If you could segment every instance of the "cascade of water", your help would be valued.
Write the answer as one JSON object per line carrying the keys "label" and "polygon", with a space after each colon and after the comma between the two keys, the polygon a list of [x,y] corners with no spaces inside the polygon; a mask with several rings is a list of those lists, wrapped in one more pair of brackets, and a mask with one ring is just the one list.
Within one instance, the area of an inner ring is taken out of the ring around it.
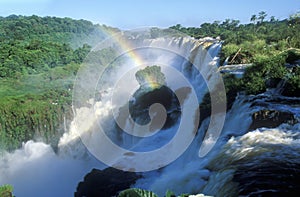
{"label": "cascade of water", "polygon": [[[255,184],[255,177],[262,183],[266,181],[259,170],[260,166],[267,169],[265,178],[278,174],[285,180],[290,181],[280,187],[277,181],[270,181],[271,189],[267,186],[265,189],[261,184],[259,193],[263,194],[271,191],[275,191],[277,186],[279,192],[287,192],[289,186],[296,190],[296,182],[292,183],[293,179],[289,180],[284,173],[299,173],[300,169],[294,167],[300,162],[299,157],[299,124],[293,125],[284,124],[275,129],[261,128],[248,133],[248,129],[252,121],[252,114],[258,110],[262,109],[262,106],[256,105],[259,99],[266,102],[262,95],[256,96],[238,96],[235,101],[231,109],[227,114],[225,124],[220,137],[214,148],[206,157],[202,158],[196,157],[201,143],[210,143],[208,139],[202,142],[203,137],[208,125],[209,119],[204,120],[194,141],[186,152],[173,163],[163,169],[158,173],[150,173],[136,183],[135,187],[139,187],[152,190],[162,196],[167,188],[173,191],[177,194],[188,192],[193,193],[203,193],[208,195],[227,196],[236,196],[241,191],[248,195],[259,186]],[[284,107],[297,116],[300,106],[293,105]],[[253,169],[252,174],[247,173],[247,169]],[[272,163],[281,163],[281,166],[272,165]],[[278,104],[271,104],[279,110]],[[240,185],[234,181],[240,181]],[[283,106],[287,104],[280,104]],[[248,182],[249,179],[253,180]]]}
{"label": "cascade of water", "polygon": [[[143,57],[143,62],[146,66],[159,65],[166,78],[166,84],[174,93],[184,87],[188,87],[191,91],[191,95],[196,95],[198,100],[192,110],[196,110],[203,97],[207,91],[207,87],[213,89],[219,80],[215,73],[217,73],[216,65],[218,62],[218,57],[211,57],[218,55],[221,48],[221,43],[213,39],[199,41],[194,39],[189,38],[163,37],[164,38],[137,40],[130,40],[132,50],[129,53],[141,62],[137,56]],[[140,65],[133,66],[136,62],[132,62],[132,58],[128,59],[128,57],[123,55],[127,53],[122,51],[121,55],[116,57],[115,63],[121,62],[120,66],[117,64],[110,68],[104,81],[100,78],[101,85],[99,87],[101,91],[107,91],[112,97],[112,103],[108,103],[113,113],[108,113],[107,118],[102,114],[97,116],[94,111],[102,111],[107,108],[102,97],[99,101],[94,100],[92,105],[88,108],[86,104],[76,106],[78,114],[74,119],[78,118],[78,126],[79,134],[84,140],[85,144],[94,144],[90,151],[94,150],[94,154],[98,154],[95,150],[103,150],[103,136],[98,131],[96,124],[100,124],[112,142],[123,148],[129,149],[138,147],[139,151],[149,150],[149,147],[143,147],[140,142],[148,144],[147,140],[141,140],[120,130],[124,130],[123,126],[129,130],[133,130],[133,134],[137,134],[142,131],[142,127],[137,127],[135,123],[129,119],[124,119],[121,113],[127,106],[126,101],[131,100],[130,96],[139,87],[133,83],[134,73],[138,71]],[[177,128],[173,127],[173,132],[164,132],[164,136],[167,136],[163,142],[166,143],[174,136],[174,132]],[[121,122],[117,121],[117,127],[107,123],[106,119],[109,120],[121,120]],[[186,93],[185,97],[181,104],[183,104],[193,97]],[[193,116],[186,118],[180,118],[184,121],[193,121]],[[159,135],[148,138],[148,141],[160,141],[155,139]],[[83,116],[79,111],[84,108],[88,114]],[[128,157],[125,151],[123,154],[121,150],[119,157]],[[83,85],[79,84],[77,86],[87,89],[85,80]],[[169,108],[170,116],[175,109]],[[124,84],[128,84],[129,81],[131,85],[121,86]],[[81,94],[86,90],[78,91]],[[117,85],[112,83],[118,81]],[[77,103],[83,103],[86,101],[81,101]],[[111,86],[111,90],[106,88]],[[117,51],[122,49],[116,48]],[[85,128],[81,128],[83,124]],[[139,143],[139,146],[134,145]]]}
{"label": "cascade of water", "polygon": [[[152,190],[162,197],[168,188],[177,194],[184,193],[203,193],[211,195],[227,194],[222,192],[236,192],[238,186],[232,183],[236,171],[241,172],[242,168],[238,169],[232,163],[243,166],[260,161],[264,158],[271,159],[269,152],[280,155],[276,148],[284,152],[285,159],[278,155],[277,159],[286,161],[291,158],[291,162],[299,163],[299,134],[299,125],[292,127],[283,125],[275,129],[261,129],[247,133],[249,127],[252,121],[251,114],[263,107],[255,105],[259,102],[268,102],[268,95],[260,95],[254,98],[239,96],[226,116],[226,121],[218,140],[213,149],[204,157],[199,157],[200,145],[216,143],[209,137],[205,137],[211,121],[208,117],[202,122],[194,139],[186,151],[171,164],[159,170],[144,174],[144,177],[133,186]],[[55,154],[51,147],[43,143],[29,142],[25,143],[21,149],[11,153],[5,153],[0,160],[0,184],[10,183],[15,186],[15,196],[35,196],[38,192],[39,196],[68,196],[72,195],[79,180],[93,167],[100,169],[106,167],[89,154],[79,137],[83,135],[96,148],[102,142],[97,130],[100,123],[105,128],[106,134],[116,144],[132,150],[147,151],[159,148],[171,140],[179,127],[179,123],[183,118],[147,139],[135,139],[117,129],[112,112],[116,107],[111,98],[115,93],[113,87],[108,83],[97,93],[101,94],[98,99],[86,97],[85,101],[75,103],[84,103],[81,107],[74,109],[75,116],[68,133],[64,133],[59,142],[59,155]],[[145,39],[134,44],[133,48],[143,47],[139,50],[151,65],[159,62],[163,72],[168,76],[177,72],[182,73],[196,95],[199,104],[207,90],[209,85],[213,87],[217,77],[211,73],[217,72],[215,66],[218,62],[217,56],[220,50],[221,43],[211,39],[198,41],[190,38],[159,38],[155,39]],[[185,83],[171,75],[167,80],[167,85],[176,91]],[[290,106],[286,104],[271,104],[276,109],[284,108],[299,116],[299,107]],[[122,68],[105,79],[113,81],[134,67],[128,64],[128,69]],[[124,95],[132,94],[132,90],[125,90],[118,92],[120,103],[129,102]],[[169,108],[170,115],[177,109],[175,105]],[[132,155],[126,153],[123,157],[130,161]],[[193,67],[192,62],[202,66],[197,69]],[[166,69],[166,65],[173,67],[175,71]],[[132,128],[127,118],[127,128]],[[146,48],[151,48],[156,50],[142,51]],[[131,80],[130,85],[135,85],[138,83]],[[81,86],[86,87],[90,84],[86,82]],[[118,154],[105,149],[108,153]],[[194,117],[184,117],[189,120]],[[118,158],[112,162],[119,162]],[[185,101],[190,101],[186,96]],[[141,161],[141,165],[146,161]]]}
{"label": "cascade of water", "polygon": [[[56,155],[49,145],[39,142],[39,143],[31,141],[24,144],[22,148],[12,153],[7,153],[3,154],[0,161],[1,173],[0,184],[12,184],[15,188],[15,195],[33,196],[37,194],[44,196],[70,196],[74,191],[79,180],[81,180],[84,174],[89,171],[92,167],[103,168],[103,165],[88,154],[86,149],[80,141],[78,130],[92,136],[94,135],[90,132],[97,123],[98,118],[104,119],[110,116],[113,107],[109,99],[106,99],[112,92],[108,89],[102,92],[101,100],[87,100],[84,107],[75,109],[76,115],[70,127],[70,131],[62,136],[59,142],[59,155]],[[147,42],[149,47],[166,48],[171,48],[170,56],[165,57],[162,55],[156,57],[156,61],[159,62],[163,59],[168,63],[178,60],[181,60],[175,64],[171,63],[175,68],[178,67],[179,72],[184,71],[186,75],[191,76],[190,81],[197,86],[197,78],[199,74],[194,69],[189,72],[190,66],[186,62],[192,58],[198,58],[200,62],[206,55],[204,48],[189,38],[159,38],[151,40],[143,40],[144,43]],[[154,141],[158,144],[164,142],[166,137],[172,134],[172,127],[162,134]],[[110,137],[118,140],[122,140],[118,134],[112,133]],[[107,126],[111,126],[109,130],[114,129],[113,125],[108,121]],[[174,54],[184,55],[178,59]],[[211,53],[220,49],[216,47]],[[87,81],[85,85],[89,85]]]}
{"label": "cascade of water", "polygon": [[300,154],[299,150],[300,142],[299,123],[293,126],[285,124],[273,129],[261,128],[238,137],[233,137],[224,145],[219,153],[213,158],[209,164],[210,168],[214,171],[211,175],[209,180],[202,191],[205,194],[221,196],[234,196],[241,195],[250,196],[273,195],[278,196],[293,194],[300,189],[298,184],[300,171],[299,167],[300,161]]}
{"label": "cascade of water", "polygon": [[279,83],[277,85],[274,91],[274,94],[280,95],[283,91],[287,81],[286,79],[281,79]]}
{"label": "cascade of water", "polygon": [[[244,134],[251,123],[251,112],[250,103],[245,102],[245,98],[241,97],[236,100],[226,118],[226,124],[218,141],[214,148],[206,157],[202,158],[198,157],[198,152],[202,143],[210,143],[210,140],[203,141],[204,136],[209,124],[209,118],[203,121],[193,142],[184,154],[174,162],[160,171],[159,173],[152,173],[146,174],[144,179],[139,179],[135,186],[138,187],[149,189],[149,188],[160,196],[164,195],[167,188],[173,191],[178,195],[182,193],[201,193],[208,182],[209,177],[212,173],[208,165],[211,160],[216,157],[222,147],[231,136],[238,136]],[[242,124],[236,124],[237,120]],[[239,121],[243,119],[243,123]],[[209,192],[204,194],[210,194]]]}

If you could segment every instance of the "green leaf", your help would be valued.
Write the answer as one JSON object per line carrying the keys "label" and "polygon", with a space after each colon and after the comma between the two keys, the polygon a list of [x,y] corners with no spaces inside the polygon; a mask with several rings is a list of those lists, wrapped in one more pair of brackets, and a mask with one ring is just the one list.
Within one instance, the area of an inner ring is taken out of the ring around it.
{"label": "green leaf", "polygon": [[13,195],[12,196],[13,188],[11,185],[3,185],[1,186],[0,187],[0,196],[3,197],[12,197]]}
{"label": "green leaf", "polygon": [[150,191],[140,189],[136,188],[130,188],[132,189],[128,189],[121,192],[118,196],[119,197],[159,197],[156,194]]}

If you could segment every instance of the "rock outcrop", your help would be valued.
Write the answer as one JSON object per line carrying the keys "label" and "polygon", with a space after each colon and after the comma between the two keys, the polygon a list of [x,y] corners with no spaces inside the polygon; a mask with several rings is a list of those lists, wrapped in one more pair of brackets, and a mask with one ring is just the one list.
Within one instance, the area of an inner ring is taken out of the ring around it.
{"label": "rock outcrop", "polygon": [[252,123],[249,128],[249,130],[255,130],[255,129],[263,127],[274,128],[278,126],[283,123],[286,123],[295,124],[297,121],[292,113],[288,112],[279,111],[275,110],[261,110],[252,114]]}
{"label": "rock outcrop", "polygon": [[131,185],[135,183],[137,179],[141,178],[141,176],[136,173],[132,172],[127,172],[118,170],[114,168],[107,168],[103,170],[94,169],[84,177],[84,181],[79,183],[77,187],[77,190],[74,195],[76,197],[106,197],[117,196],[118,193],[123,190],[128,189]]}

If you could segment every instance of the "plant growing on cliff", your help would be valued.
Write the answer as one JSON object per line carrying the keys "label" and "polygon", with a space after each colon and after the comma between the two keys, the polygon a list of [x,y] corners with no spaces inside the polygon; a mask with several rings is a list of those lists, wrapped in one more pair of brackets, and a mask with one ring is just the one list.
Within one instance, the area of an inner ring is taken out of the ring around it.
{"label": "plant growing on cliff", "polygon": [[119,197],[159,197],[156,194],[151,191],[144,190],[136,188],[130,188],[132,189],[128,189],[121,192],[118,196]]}
{"label": "plant growing on cliff", "polygon": [[[131,189],[127,189],[119,193],[118,197],[158,197],[158,195],[157,195],[151,191],[147,190],[144,190],[136,188],[129,188]],[[165,197],[176,197],[176,196],[173,192],[168,190],[166,193]],[[186,194],[182,194],[177,197],[187,197],[190,195]],[[200,196],[204,197],[205,196],[200,194],[199,196],[202,197]]]}
{"label": "plant growing on cliff", "polygon": [[287,70],[284,65],[285,63],[286,57],[283,55],[274,55],[276,56],[268,57],[257,57],[254,62],[252,66],[247,68],[245,72],[244,77],[242,80],[242,89],[248,94],[257,94],[266,91],[267,85],[267,81],[271,80],[279,80],[284,78],[287,73]]}
{"label": "plant growing on cliff", "polygon": [[166,84],[165,79],[166,79],[164,75],[161,71],[161,67],[156,65],[152,65],[154,66],[148,66],[144,69],[140,70],[137,72],[136,72],[135,76],[137,80],[141,86],[144,85],[153,86],[151,85],[157,86],[161,86]]}

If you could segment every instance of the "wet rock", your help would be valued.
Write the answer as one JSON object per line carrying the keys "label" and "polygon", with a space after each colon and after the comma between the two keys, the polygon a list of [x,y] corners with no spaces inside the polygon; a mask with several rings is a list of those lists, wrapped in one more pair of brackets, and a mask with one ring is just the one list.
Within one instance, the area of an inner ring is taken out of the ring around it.
{"label": "wet rock", "polygon": [[84,181],[79,183],[77,187],[77,191],[76,191],[74,196],[77,197],[106,197],[117,196],[117,194],[121,191],[125,189],[128,189],[131,185],[135,183],[137,179],[141,178],[141,176],[136,173],[132,172],[127,172],[118,170],[114,168],[107,168],[103,170],[94,169],[84,177]]}
{"label": "wet rock", "polygon": [[249,130],[254,130],[258,128],[265,127],[270,128],[274,128],[278,126],[283,123],[286,123],[295,124],[297,121],[292,113],[288,112],[284,112],[275,110],[261,110],[252,114],[252,123],[249,128]]}
{"label": "wet rock", "polygon": [[160,87],[150,91],[145,91],[141,88],[134,94],[135,100],[134,102],[130,102],[129,105],[129,110],[132,117],[135,122],[141,124],[141,125],[148,124],[151,120],[150,116],[149,115],[149,110],[150,106],[156,103],[161,103],[159,104],[163,105],[166,110],[167,114],[166,121],[163,127],[163,129],[165,129],[173,125],[177,120],[181,114],[180,111],[180,104],[174,92],[166,86],[162,86]]}

